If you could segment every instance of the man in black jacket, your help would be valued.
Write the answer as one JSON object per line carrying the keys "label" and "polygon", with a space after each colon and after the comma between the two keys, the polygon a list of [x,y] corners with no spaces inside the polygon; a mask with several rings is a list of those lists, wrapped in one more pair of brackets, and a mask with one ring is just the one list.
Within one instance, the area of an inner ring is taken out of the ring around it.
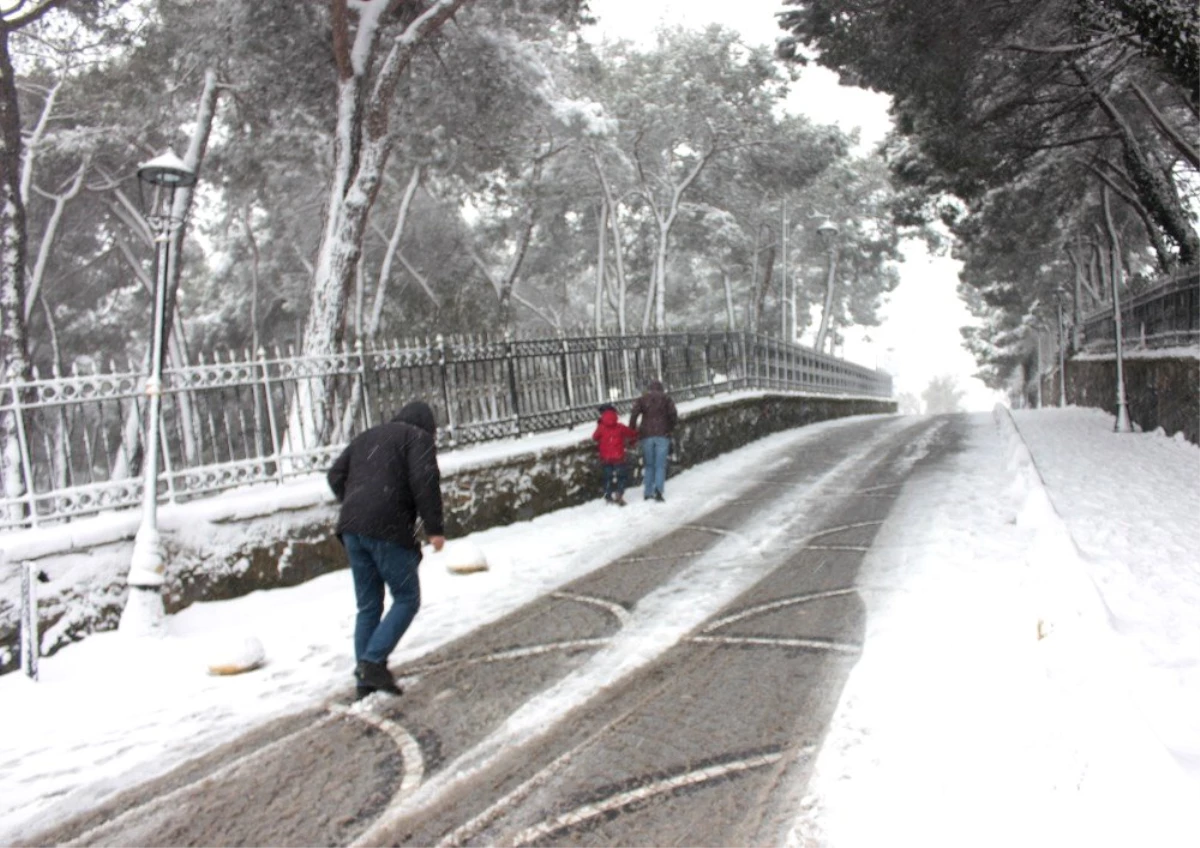
{"label": "man in black jacket", "polygon": [[[417,569],[422,557],[415,526],[419,518],[433,548],[439,552],[444,545],[443,510],[435,442],[436,425],[432,408],[418,401],[405,405],[390,422],[373,427],[356,436],[328,470],[327,481],[341,505],[336,532],[348,554],[358,600],[354,640],[358,697],[380,690],[395,694],[402,693],[387,666],[387,659],[411,623],[420,606],[420,590]],[[391,591],[393,602],[387,614],[383,615],[385,586]]]}

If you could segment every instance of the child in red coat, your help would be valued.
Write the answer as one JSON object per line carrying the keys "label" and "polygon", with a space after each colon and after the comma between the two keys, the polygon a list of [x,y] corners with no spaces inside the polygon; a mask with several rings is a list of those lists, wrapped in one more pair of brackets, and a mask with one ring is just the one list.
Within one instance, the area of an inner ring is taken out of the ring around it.
{"label": "child in red coat", "polygon": [[626,446],[636,443],[637,431],[619,422],[616,408],[610,405],[600,407],[601,416],[592,438],[597,442],[600,458],[603,468],[604,495],[606,502],[624,506],[625,502],[623,496],[627,481]]}

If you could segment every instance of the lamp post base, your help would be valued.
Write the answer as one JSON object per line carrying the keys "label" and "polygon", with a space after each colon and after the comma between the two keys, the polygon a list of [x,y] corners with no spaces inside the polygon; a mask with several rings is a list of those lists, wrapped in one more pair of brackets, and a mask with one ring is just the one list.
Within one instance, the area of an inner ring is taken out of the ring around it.
{"label": "lamp post base", "polygon": [[118,625],[118,631],[123,635],[138,637],[151,636],[160,637],[166,635],[166,622],[160,586],[151,587],[130,585],[129,594]]}
{"label": "lamp post base", "polygon": [[1123,404],[1119,404],[1114,424],[1114,432],[1123,433],[1130,433],[1134,431],[1127,411],[1127,407]]}
{"label": "lamp post base", "polygon": [[127,578],[129,594],[118,625],[118,632],[135,636],[160,636],[166,634],[165,613],[162,600],[163,568],[163,558],[161,544],[157,529],[148,522],[144,522],[135,537],[130,567]]}

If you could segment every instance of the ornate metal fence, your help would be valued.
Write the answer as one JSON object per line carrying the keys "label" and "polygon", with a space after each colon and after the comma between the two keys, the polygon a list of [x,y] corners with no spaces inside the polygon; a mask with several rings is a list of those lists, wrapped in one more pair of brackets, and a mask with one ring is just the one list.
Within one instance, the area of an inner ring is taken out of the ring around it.
{"label": "ornate metal fence", "polygon": [[[1121,302],[1122,324],[1122,340],[1126,347],[1150,349],[1200,344],[1200,271],[1192,268],[1177,273],[1153,288],[1127,297]],[[1086,315],[1080,323],[1080,345],[1083,350],[1098,352],[1112,351],[1115,347],[1115,325],[1111,304]]]}
{"label": "ornate metal fence", "polygon": [[[520,338],[459,337],[398,344],[376,350],[348,349],[329,356],[302,358],[282,352],[219,356],[164,373],[158,497],[176,502],[252,484],[275,481],[324,468],[356,432],[387,419],[403,404],[417,397],[432,403],[439,417],[439,444],[445,448],[594,421],[597,404],[607,402],[626,409],[650,377],[660,377],[678,401],[748,388],[890,398],[890,376],[763,335],[735,332]],[[141,462],[146,377],[138,373],[73,373],[0,386],[0,413],[11,411],[17,421],[24,495],[0,499],[0,531],[32,526],[139,505],[141,501]],[[311,414],[294,414],[303,402]]]}

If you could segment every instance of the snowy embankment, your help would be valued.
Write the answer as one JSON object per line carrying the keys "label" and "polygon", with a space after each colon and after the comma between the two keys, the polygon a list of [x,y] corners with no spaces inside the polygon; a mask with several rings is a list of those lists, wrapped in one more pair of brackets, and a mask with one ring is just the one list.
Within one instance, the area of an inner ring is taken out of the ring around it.
{"label": "snowy embankment", "polygon": [[[1127,618],[1110,606],[1097,584],[1106,570],[1116,567],[1128,573],[1129,568],[1109,554],[1103,564],[1082,553],[1065,521],[1056,509],[1038,465],[1009,410],[998,406],[994,414],[1006,443],[1008,466],[1015,474],[1024,499],[1016,521],[1035,535],[1028,555],[1041,656],[1052,684],[1056,684],[1065,702],[1071,702],[1082,749],[1105,752],[1128,745],[1128,754],[1138,752],[1145,779],[1174,770],[1161,754],[1167,754],[1200,785],[1200,717],[1192,716],[1190,729],[1174,709],[1186,703],[1159,684],[1151,688],[1165,697],[1156,703],[1145,697],[1147,684],[1159,675],[1174,676],[1175,669],[1156,667],[1154,656],[1143,651],[1130,631],[1138,628],[1142,615],[1134,612]],[[1161,566],[1169,568],[1166,535],[1139,541],[1162,558]],[[1118,768],[1127,769],[1135,762],[1125,759]],[[1120,524],[1120,517],[1111,514],[1109,523]]]}
{"label": "snowy embankment", "polygon": [[1200,831],[1200,776],[1194,768],[1195,743],[1200,736],[1200,523],[1200,450],[1185,441],[1154,434],[1113,434],[1111,416],[1094,409],[1018,411],[996,408],[993,423],[974,416],[965,448],[945,465],[910,478],[864,563],[858,580],[868,611],[864,653],[847,683],[788,844],[808,848],[869,848],[883,844],[935,846],[1193,846]]}

